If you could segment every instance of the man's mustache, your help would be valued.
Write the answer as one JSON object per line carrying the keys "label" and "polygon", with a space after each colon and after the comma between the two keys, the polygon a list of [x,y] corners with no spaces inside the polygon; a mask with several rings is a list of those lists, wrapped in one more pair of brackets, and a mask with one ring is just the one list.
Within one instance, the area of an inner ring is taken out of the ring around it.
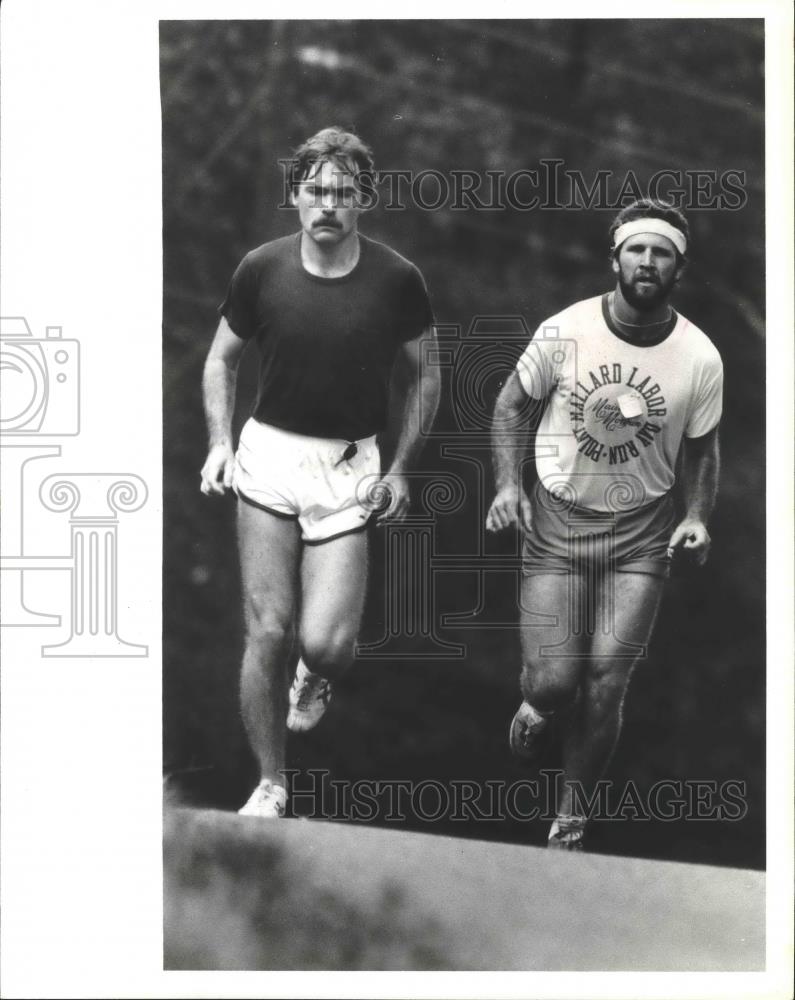
{"label": "man's mustache", "polygon": [[315,221],[312,225],[313,228],[326,227],[342,229],[342,226],[338,221],[332,218],[326,218]]}

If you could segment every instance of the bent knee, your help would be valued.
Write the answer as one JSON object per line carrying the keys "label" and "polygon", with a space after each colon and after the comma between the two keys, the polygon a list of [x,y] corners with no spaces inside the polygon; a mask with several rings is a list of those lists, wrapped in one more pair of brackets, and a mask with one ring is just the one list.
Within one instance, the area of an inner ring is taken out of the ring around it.
{"label": "bent knee", "polygon": [[293,617],[292,608],[272,599],[265,595],[253,592],[246,594],[244,598],[244,609],[248,639],[275,641],[282,641],[293,633]]}
{"label": "bent knee", "polygon": [[344,626],[323,630],[315,627],[310,629],[302,629],[299,639],[302,658],[309,669],[318,672],[342,670],[347,669],[354,657],[356,635]]}
{"label": "bent knee", "polygon": [[526,661],[523,665],[520,684],[524,698],[535,707],[541,710],[555,710],[563,707],[575,699],[582,668],[580,661],[562,657],[536,657]]}
{"label": "bent knee", "polygon": [[624,658],[616,658],[612,656],[601,656],[595,655],[588,660],[586,677],[588,682],[605,690],[610,689],[623,690],[626,686],[633,669],[637,661],[630,657]]}

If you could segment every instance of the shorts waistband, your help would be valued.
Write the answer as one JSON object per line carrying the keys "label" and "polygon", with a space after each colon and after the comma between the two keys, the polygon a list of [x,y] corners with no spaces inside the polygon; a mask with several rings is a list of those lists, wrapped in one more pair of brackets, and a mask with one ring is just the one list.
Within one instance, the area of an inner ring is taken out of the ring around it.
{"label": "shorts waistband", "polygon": [[590,518],[595,520],[609,516],[631,515],[642,510],[650,510],[656,505],[661,506],[667,502],[673,502],[675,496],[672,489],[638,506],[612,511],[586,507],[577,504],[565,497],[557,497],[543,485],[542,480],[537,480],[534,489],[538,501],[550,511],[556,511],[565,510],[585,519]]}
{"label": "shorts waistband", "polygon": [[376,442],[376,434],[363,438],[354,439],[350,438],[312,436],[292,431],[260,421],[251,416],[246,422],[243,429],[251,428],[253,432],[267,433],[279,436],[285,439],[294,439],[296,444],[303,445],[310,445],[315,444],[321,447],[338,446],[344,447],[353,443],[362,446]]}

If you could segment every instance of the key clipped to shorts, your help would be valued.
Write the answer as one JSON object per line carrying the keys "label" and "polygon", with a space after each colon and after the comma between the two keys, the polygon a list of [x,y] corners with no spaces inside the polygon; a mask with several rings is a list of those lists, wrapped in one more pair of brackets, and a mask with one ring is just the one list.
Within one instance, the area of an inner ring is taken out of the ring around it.
{"label": "key clipped to shorts", "polygon": [[339,460],[335,463],[334,468],[338,467],[342,462],[349,461],[358,453],[358,447],[356,442],[349,442],[342,455]]}

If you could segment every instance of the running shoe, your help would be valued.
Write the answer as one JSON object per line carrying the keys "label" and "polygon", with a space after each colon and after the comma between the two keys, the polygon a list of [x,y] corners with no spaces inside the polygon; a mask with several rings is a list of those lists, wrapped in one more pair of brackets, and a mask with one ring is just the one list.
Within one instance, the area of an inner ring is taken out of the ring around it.
{"label": "running shoe", "polygon": [[264,778],[255,789],[247,802],[238,811],[238,815],[266,818],[282,818],[285,812],[286,802],[286,792],[284,787]]}
{"label": "running shoe", "polygon": [[510,747],[513,754],[524,761],[531,762],[537,760],[544,748],[550,720],[550,716],[545,716],[536,711],[527,701],[523,701],[512,721],[509,736]]}
{"label": "running shoe", "polygon": [[565,817],[559,817],[552,823],[546,848],[559,850],[578,851],[584,851],[584,842],[586,821],[584,817],[576,816],[569,816]]}
{"label": "running shoe", "polygon": [[300,659],[294,680],[289,693],[289,710],[287,718],[287,728],[293,732],[305,732],[315,727],[323,715],[331,699],[331,682],[326,678],[311,672]]}

